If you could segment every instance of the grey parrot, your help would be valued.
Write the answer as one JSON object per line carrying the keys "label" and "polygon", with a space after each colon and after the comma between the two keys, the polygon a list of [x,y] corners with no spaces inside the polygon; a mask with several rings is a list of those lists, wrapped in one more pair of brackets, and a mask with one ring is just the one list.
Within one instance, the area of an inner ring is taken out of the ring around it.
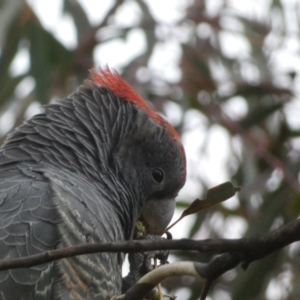
{"label": "grey parrot", "polygon": [[[46,106],[43,113],[36,115],[17,128],[9,135],[0,149],[0,259],[18,258],[64,247],[87,243],[120,241],[132,239],[135,224],[139,218],[143,218],[150,233],[160,235],[172,216],[174,208],[174,199],[185,182],[186,174],[186,162],[184,150],[178,135],[173,127],[150,107],[115,71],[106,68],[91,71],[91,78],[68,97]],[[0,300],[76,300],[109,300],[112,296],[120,294],[122,281],[121,270],[124,255],[115,253],[98,253],[67,258],[33,267],[0,271]]]}

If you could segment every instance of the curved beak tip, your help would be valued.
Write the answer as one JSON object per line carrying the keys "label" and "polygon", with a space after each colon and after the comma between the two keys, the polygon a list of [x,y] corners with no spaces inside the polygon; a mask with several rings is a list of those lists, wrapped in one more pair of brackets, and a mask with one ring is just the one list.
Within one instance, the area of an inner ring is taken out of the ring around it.
{"label": "curved beak tip", "polygon": [[149,200],[146,203],[143,209],[142,214],[143,223],[146,228],[147,234],[154,234],[159,235],[163,234],[166,228],[170,222],[173,216],[175,208],[175,199],[171,198],[172,199]]}

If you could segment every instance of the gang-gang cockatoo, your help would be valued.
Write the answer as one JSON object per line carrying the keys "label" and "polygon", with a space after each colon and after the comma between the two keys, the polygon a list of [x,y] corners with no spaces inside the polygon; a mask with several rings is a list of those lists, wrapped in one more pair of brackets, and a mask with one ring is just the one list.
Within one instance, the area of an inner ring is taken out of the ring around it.
{"label": "gang-gang cockatoo", "polygon": [[[46,106],[44,113],[36,115],[14,130],[8,137],[0,149],[0,259],[16,258],[30,255],[53,249],[86,243],[119,241],[131,239],[136,221],[142,217],[150,233],[159,234],[169,222],[174,210],[174,198],[185,182],[186,168],[184,149],[174,128],[151,108],[116,72],[107,68],[91,71],[91,79],[86,81],[77,91],[66,98]],[[115,253],[95,253],[60,260],[28,268],[0,271],[0,300],[55,300],[89,300],[108,300],[113,296],[121,293],[121,270],[123,255]]]}

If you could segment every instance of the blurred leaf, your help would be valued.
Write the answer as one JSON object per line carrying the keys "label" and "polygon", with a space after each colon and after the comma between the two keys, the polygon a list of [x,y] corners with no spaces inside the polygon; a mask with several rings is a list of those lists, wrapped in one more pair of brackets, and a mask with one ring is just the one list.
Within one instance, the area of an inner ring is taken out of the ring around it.
{"label": "blurred leaf", "polygon": [[[3,49],[1,49],[0,64],[0,91],[4,90],[8,91],[10,88],[5,85],[13,86],[13,83],[10,83],[10,79],[9,68],[18,51],[21,38],[22,38],[21,33],[21,25],[19,21],[19,15],[17,15],[14,20],[12,20],[11,24],[8,30],[6,41],[4,45]],[[7,99],[4,95],[9,96],[4,92],[0,100],[1,106]]]}
{"label": "blurred leaf", "polygon": [[190,203],[183,201],[178,201],[177,199],[176,203],[176,207],[178,208],[182,208],[186,209],[190,204]]}
{"label": "blurred leaf", "polygon": [[90,28],[90,23],[85,11],[84,10],[78,0],[64,0],[63,3],[63,11],[69,13],[72,17],[76,27],[77,36],[77,40],[80,41],[85,34],[87,33]]}
{"label": "blurred leaf", "polygon": [[5,102],[5,100],[3,104],[1,101],[2,100],[10,99],[8,98],[14,93],[15,89],[18,85],[27,75],[28,74],[23,74],[25,75],[21,75],[11,78],[9,76],[5,76],[3,79],[2,85],[1,83],[0,86],[0,108]]}
{"label": "blurred leaf", "polygon": [[29,50],[31,63],[30,73],[36,81],[36,91],[38,100],[43,104],[46,104],[49,100],[50,95],[49,90],[49,86],[54,75],[58,78],[66,76],[72,67],[72,57],[71,52],[64,47],[53,35],[46,30],[44,28],[33,13],[27,21],[23,31],[30,44]]}
{"label": "blurred leaf", "polygon": [[249,99],[254,96],[257,98],[258,97],[262,97],[267,96],[271,94],[279,96],[287,95],[288,96],[292,96],[292,93],[290,89],[283,88],[276,86],[275,87],[272,83],[264,82],[265,83],[261,83],[258,85],[254,85],[244,84],[237,87],[237,92],[236,90],[235,95],[240,95],[245,97]]}
{"label": "blurred leaf", "polygon": [[250,112],[243,120],[239,122],[242,127],[244,128],[248,128],[254,125],[258,125],[259,124],[276,111],[282,108],[283,107],[283,103],[277,103],[269,105],[268,105],[264,107],[261,106],[257,107]]}

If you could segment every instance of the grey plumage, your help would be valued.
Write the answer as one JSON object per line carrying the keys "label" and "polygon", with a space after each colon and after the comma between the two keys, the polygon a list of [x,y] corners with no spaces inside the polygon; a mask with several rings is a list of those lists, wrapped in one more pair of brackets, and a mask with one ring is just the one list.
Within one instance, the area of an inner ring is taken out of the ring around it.
{"label": "grey plumage", "polygon": [[[135,147],[143,147],[141,140],[144,133],[152,126],[150,134],[166,135],[164,128],[155,122],[133,104],[119,98],[109,88],[97,86],[90,82],[68,98],[45,107],[45,113],[37,115],[19,127],[9,136],[0,150],[0,259],[25,256],[52,249],[84,243],[122,240],[131,238],[135,222],[140,215],[143,205],[152,194],[164,194],[163,189],[152,191],[142,183],[136,186],[138,176],[142,177],[138,169],[132,171],[132,156],[123,149],[132,136],[137,136]],[[0,271],[0,300],[32,299],[43,300],[95,299],[103,300],[121,292],[121,268],[123,257],[119,254],[104,253],[85,255],[58,261],[26,269],[19,269]],[[177,193],[182,184],[177,181],[168,185],[170,192]],[[174,146],[172,151],[178,156],[179,150]],[[134,154],[143,157],[144,150]],[[128,161],[123,161],[128,155]]]}

